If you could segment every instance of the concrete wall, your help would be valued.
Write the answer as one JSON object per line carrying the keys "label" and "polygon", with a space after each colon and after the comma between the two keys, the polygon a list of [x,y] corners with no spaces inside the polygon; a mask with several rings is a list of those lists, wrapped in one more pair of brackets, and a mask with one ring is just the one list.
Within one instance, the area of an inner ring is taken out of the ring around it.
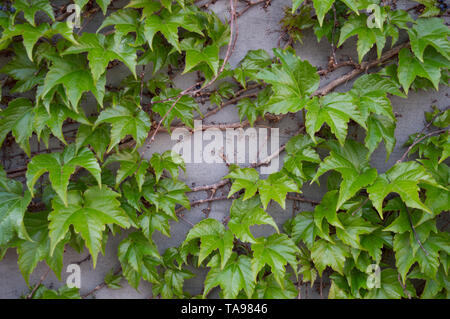
{"label": "concrete wall", "polygon": [[[382,172],[394,164],[405,150],[402,146],[409,135],[421,129],[424,125],[424,111],[428,111],[433,104],[441,108],[447,106],[449,89],[442,86],[438,92],[432,91],[410,92],[408,99],[391,97],[395,112],[399,114],[396,132],[397,145],[389,160],[385,162],[384,146],[379,147],[372,156],[372,165]],[[265,49],[272,55],[272,48],[276,47],[280,34],[279,22],[286,6],[290,6],[292,0],[272,0],[271,5],[265,10],[259,7],[252,8],[238,19],[239,35],[235,50],[230,60],[230,64],[235,67],[249,49]],[[93,270],[91,260],[81,263],[82,276],[81,289],[82,294],[89,292],[103,281],[105,274],[112,268],[116,269],[119,265],[116,254],[118,244],[124,235],[109,238],[105,256],[99,256],[97,267]],[[0,264],[0,298],[17,298],[29,291],[19,271],[16,252],[10,249]],[[187,164],[187,172],[180,177],[190,186],[209,185],[221,180],[228,172],[226,164]],[[304,45],[296,44],[295,48],[299,56],[318,67],[326,68],[330,51],[330,44],[323,40],[318,44],[312,31],[304,35]],[[123,280],[123,289],[118,290],[102,289],[93,294],[95,298],[151,298],[151,285],[142,281],[139,292],[132,288]],[[181,220],[177,223],[172,223],[171,239],[156,233],[154,238],[161,252],[170,247],[182,242],[191,225]],[[52,272],[44,281],[45,286],[57,288],[63,284],[68,275],[65,271],[67,265],[83,260],[88,254],[86,250],[80,255],[68,247],[64,259],[63,282],[58,281]],[[292,115],[272,125],[280,129],[280,145],[287,142],[302,122],[300,115]],[[228,106],[213,116],[206,119],[204,124],[239,122],[238,110],[233,106]],[[143,146],[141,150],[148,159],[153,152],[162,152],[170,148],[174,143],[168,134],[160,134],[157,140],[149,146]],[[276,202],[269,205],[268,211],[280,226],[292,215],[292,202],[288,202],[284,211]],[[231,202],[214,202],[209,217],[221,220],[228,216]],[[187,281],[184,288],[193,294],[200,294],[206,272],[202,271],[197,277]],[[206,217],[202,211],[208,206],[202,205],[185,212],[184,219],[194,224]],[[325,191],[322,184],[322,188],[315,185],[303,187],[304,197],[320,200]],[[110,73],[107,80],[112,84],[118,84],[122,78],[130,74],[125,67],[116,67]],[[337,57],[343,59],[347,54],[357,60],[355,38],[337,52]],[[218,0],[216,4],[210,7],[224,20],[228,16],[228,0]],[[47,271],[47,267],[43,262],[38,265],[30,280],[32,284],[38,282],[40,277]],[[321,79],[321,86],[349,71],[345,67]],[[185,88],[193,84],[194,79],[184,76],[174,78],[178,87]],[[84,30],[91,31],[100,25],[103,14],[98,14]],[[272,230],[268,227],[259,227],[255,229],[255,236],[268,235]],[[317,286],[302,295],[311,298],[319,298]],[[206,198],[207,194],[201,192],[188,195],[193,200]],[[23,166],[22,159],[15,158],[13,162],[9,163],[10,167]],[[352,83],[348,83],[339,87],[336,91],[345,91],[351,89]],[[404,1],[396,1],[400,7],[410,7],[411,3]],[[300,210],[312,210],[308,204],[299,204]],[[128,1],[114,1],[114,6],[119,7]],[[207,110],[208,104],[201,106],[202,110]],[[371,52],[368,58],[373,58],[375,53]],[[217,297],[217,291],[210,296]],[[239,8],[244,6],[239,1]],[[89,98],[85,103],[90,104]]]}

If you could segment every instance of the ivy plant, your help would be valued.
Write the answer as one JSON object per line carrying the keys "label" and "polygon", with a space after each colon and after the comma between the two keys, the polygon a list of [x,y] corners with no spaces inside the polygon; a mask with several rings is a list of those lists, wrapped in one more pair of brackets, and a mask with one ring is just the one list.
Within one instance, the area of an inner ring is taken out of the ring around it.
{"label": "ivy plant", "polygon": [[[402,153],[385,172],[373,167],[372,155],[377,148],[385,149],[386,160],[393,158],[397,120],[391,101],[393,95],[407,100],[411,91],[436,90],[448,84],[450,57],[449,29],[433,1],[415,1],[426,8],[420,13],[395,7],[395,2],[371,0],[294,1],[280,23],[288,41],[272,51],[250,50],[234,69],[228,62],[237,41],[236,20],[256,4],[250,3],[240,12],[235,0],[229,0],[230,16],[226,22],[193,0],[130,1],[120,9],[111,1],[75,0],[83,22],[89,22],[90,15],[101,12],[105,19],[92,33],[66,24],[58,8],[49,0],[14,0],[0,6],[0,53],[7,58],[0,71],[3,75],[0,120],[0,143],[4,156],[16,143],[27,160],[24,169],[0,168],[0,260],[10,249],[18,252],[18,267],[30,289],[24,298],[81,298],[79,289],[63,286],[56,291],[29,280],[39,262],[44,261],[60,280],[65,250],[69,246],[78,251],[88,249],[94,268],[110,236],[122,232],[124,237],[116,249],[120,268],[109,271],[102,286],[119,290],[125,281],[138,290],[142,280],[152,284],[153,296],[168,298],[207,298],[215,290],[224,298],[300,298],[302,286],[330,282],[328,298],[450,298],[450,237],[445,220],[450,209],[450,167],[449,109],[424,108],[426,124],[409,138]],[[249,167],[230,165],[228,175],[208,186],[189,189],[179,173],[187,168],[179,154],[168,151],[143,157],[140,146],[151,146],[162,130],[172,131],[176,126],[192,130],[194,120],[209,116],[229,104],[236,104],[241,127],[298,113],[300,130],[279,151],[287,153],[280,171],[264,176],[257,170],[264,162]],[[216,190],[229,186],[230,215],[223,221],[207,217],[192,226],[181,244],[161,252],[154,234],[171,237],[171,226],[182,219],[181,211],[224,198],[215,197]],[[293,46],[302,44],[305,32],[314,32],[318,41],[325,37],[330,44],[330,62],[325,70],[298,56]],[[187,292],[185,283],[202,267],[207,271],[202,291],[195,297]],[[356,38],[356,60],[336,61],[336,49],[349,43]],[[326,189],[320,201],[304,198],[302,192],[316,182]],[[197,81],[187,89],[178,88],[173,80],[175,73],[195,75]],[[323,85],[322,76],[344,66],[353,70]],[[289,218],[283,225],[277,224],[269,209],[277,204]],[[118,66],[127,77],[115,87],[107,80]],[[186,193],[210,190],[211,198],[191,202]],[[351,89],[344,92],[332,92],[337,86],[352,79]],[[213,109],[203,115],[198,103],[208,99]],[[265,225],[271,234],[259,237],[254,226]],[[299,201],[311,208],[298,208]]]}

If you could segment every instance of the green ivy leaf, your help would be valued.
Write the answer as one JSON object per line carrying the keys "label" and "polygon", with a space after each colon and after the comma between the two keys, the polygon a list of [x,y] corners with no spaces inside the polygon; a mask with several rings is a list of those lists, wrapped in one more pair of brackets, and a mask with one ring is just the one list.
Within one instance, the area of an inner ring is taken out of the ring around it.
{"label": "green ivy leaf", "polygon": [[143,45],[145,41],[144,36],[144,25],[140,21],[140,16],[138,11],[131,8],[124,8],[126,9],[121,9],[114,12],[104,19],[102,25],[99,27],[97,32],[108,26],[113,25],[117,33],[121,35],[126,35],[129,33],[135,33],[136,37],[135,46]]}
{"label": "green ivy leaf", "polygon": [[273,93],[264,111],[276,114],[285,114],[289,112],[296,112],[302,109],[306,104],[309,98],[317,89],[319,85],[320,79],[315,68],[308,61],[303,61],[290,51],[283,51],[278,49],[274,49],[274,54],[281,60],[281,65],[273,64],[271,70],[265,69],[261,70],[257,75],[258,78],[272,85]]}
{"label": "green ivy leaf", "polygon": [[308,175],[305,171],[304,162],[315,163],[320,163],[321,159],[314,148],[315,144],[309,136],[301,134],[294,137],[290,139],[286,146],[286,152],[287,154],[284,159],[284,169],[303,180],[309,179]]}
{"label": "green ivy leaf", "polygon": [[105,276],[104,281],[108,288],[109,289],[121,289],[122,287],[120,284],[121,281],[123,277],[119,272],[119,274],[115,274],[112,268]]}
{"label": "green ivy leaf", "polygon": [[34,120],[33,107],[31,101],[25,98],[17,98],[10,102],[7,108],[0,113],[0,146],[8,134],[11,130],[16,141],[29,157],[31,152],[30,149],[29,139],[32,135],[33,129],[33,118]]}
{"label": "green ivy leaf", "polygon": [[198,266],[215,250],[218,249],[221,258],[220,261],[220,268],[223,270],[232,254],[232,252],[234,237],[230,230],[226,230],[222,223],[214,219],[204,219],[198,223],[189,231],[183,244],[184,246],[193,239],[200,239],[200,250],[198,258]]}
{"label": "green ivy leaf", "polygon": [[172,269],[168,269],[164,272],[163,281],[153,284],[152,287],[153,295],[161,295],[161,297],[165,299],[169,299],[173,297],[174,293],[179,297],[184,297],[183,289],[184,281],[195,276],[190,272],[184,269],[176,269],[170,268]]}
{"label": "green ivy leaf", "polygon": [[241,290],[244,290],[248,298],[251,298],[255,287],[255,282],[253,276],[251,265],[251,259],[244,255],[237,256],[237,254],[233,253],[224,268],[222,269],[218,258],[212,258],[216,260],[215,262],[211,261],[210,264],[213,264],[205,279],[203,296],[206,297],[210,290],[216,286],[220,286],[223,292],[223,298],[230,299],[236,298]]}
{"label": "green ivy leaf", "polygon": [[13,5],[18,11],[22,11],[26,20],[35,27],[35,15],[38,11],[42,11],[46,13],[48,17],[55,21],[55,19],[52,6],[51,7],[50,1],[46,0],[16,0]]}
{"label": "green ivy leaf", "polygon": [[434,50],[428,50],[426,51],[422,61],[412,55],[409,49],[403,48],[399,54],[398,77],[399,81],[407,94],[411,85],[417,77],[429,79],[437,91],[441,78],[441,68],[449,68],[450,62]]}
{"label": "green ivy leaf", "polygon": [[44,211],[41,212],[29,213],[25,215],[24,222],[28,232],[32,241],[24,240],[20,240],[17,245],[18,261],[19,268],[27,284],[29,284],[29,278],[39,261],[45,260],[47,264],[53,271],[58,278],[61,279],[61,273],[63,266],[63,260],[64,246],[67,240],[63,240],[57,244],[52,254],[50,254],[50,242],[48,226],[49,226],[48,217],[48,212]]}
{"label": "green ivy leaf", "polygon": [[30,236],[28,234],[24,224],[24,215],[31,200],[31,196],[29,191],[23,191],[23,187],[21,183],[17,181],[8,179],[5,172],[0,165],[0,242],[0,246],[6,245],[16,234],[22,239],[30,240]]}
{"label": "green ivy leaf", "polygon": [[53,211],[49,215],[50,224],[49,226],[51,243],[50,254],[53,254],[57,245],[66,235],[71,225],[73,225],[75,232],[79,233],[84,240],[86,245],[90,252],[93,259],[93,265],[96,265],[98,254],[101,249],[103,233],[106,224],[116,224],[124,228],[130,227],[129,219],[125,212],[120,208],[120,203],[117,199],[120,195],[105,186],[101,188],[97,187],[89,187],[84,193],[77,191],[69,191],[67,194],[67,204],[63,202],[60,198],[55,196],[52,202]]}
{"label": "green ivy leaf", "polygon": [[130,70],[136,79],[136,66],[137,62],[136,49],[132,47],[132,41],[131,37],[122,37],[118,34],[112,34],[105,36],[102,34],[84,33],[78,40],[78,44],[75,44],[65,50],[62,54],[62,56],[67,55],[79,54],[83,52],[88,52],[88,59],[94,82],[97,82],[105,72],[109,63],[112,61],[117,60],[122,61]]}
{"label": "green ivy leaf", "polygon": [[201,48],[203,47],[196,47],[192,46],[185,49],[186,55],[185,68],[182,74],[184,74],[192,70],[197,65],[202,63],[206,63],[211,70],[216,76],[219,68],[219,47],[214,44]]}
{"label": "green ivy leaf", "polygon": [[144,210],[143,214],[139,216],[139,225],[142,229],[142,231],[147,238],[151,239],[152,236],[155,230],[160,231],[164,236],[170,237],[170,230],[169,217],[165,214],[161,213],[157,211],[149,210]]}
{"label": "green ivy leaf", "polygon": [[272,217],[261,208],[261,203],[258,197],[255,197],[245,201],[239,198],[234,201],[230,209],[230,219],[228,223],[228,227],[235,235],[238,238],[244,242],[255,243],[256,240],[250,231],[250,227],[254,225],[272,225],[279,233],[278,227]]}
{"label": "green ivy leaf", "polygon": [[141,232],[132,232],[119,244],[118,251],[118,257],[121,264],[124,277],[128,280],[129,284],[137,290],[141,279],[141,278],[151,283],[159,283],[157,267],[161,262],[161,258],[155,244],[144,236]]}
{"label": "green ivy leaf", "polygon": [[91,125],[81,124],[78,129],[75,142],[77,150],[81,149],[84,146],[90,145],[95,152],[98,158],[102,161],[105,153],[108,147],[110,138],[110,129],[105,125],[99,125],[95,128]]}
{"label": "green ivy leaf", "polygon": [[243,199],[244,201],[254,196],[258,189],[259,174],[255,169],[249,168],[240,168],[236,166],[230,168],[231,172],[223,178],[229,178],[234,180],[229,193],[227,197],[231,197],[235,193],[243,188],[245,189],[245,191]]}
{"label": "green ivy leaf", "polygon": [[[193,128],[193,111],[196,110],[200,114],[202,114],[200,110],[196,101],[190,96],[184,95],[177,101],[177,97],[181,90],[171,88],[166,90],[157,96],[152,99],[153,105],[153,111],[157,112],[161,117],[165,117],[163,124],[170,132],[170,125],[175,118],[180,119],[183,123],[189,127]],[[176,102],[174,106],[172,105]]]}
{"label": "green ivy leaf", "polygon": [[75,56],[60,58],[54,60],[52,65],[46,75],[43,86],[39,93],[38,98],[42,99],[57,85],[62,84],[73,109],[78,113],[78,104],[84,92],[92,92],[101,106],[102,106],[105,89],[106,78],[104,75],[95,83],[90,71],[85,66],[84,57],[80,55]]}
{"label": "green ivy leaf", "polygon": [[44,286],[40,285],[33,295],[32,299],[53,299],[51,300],[60,299],[81,299],[80,292],[79,294],[79,289],[75,287],[74,288],[70,288],[66,285],[63,286],[57,290],[55,290],[49,289]]}
{"label": "green ivy leaf", "polygon": [[381,141],[383,141],[386,149],[386,160],[388,159],[394,148],[396,143],[395,134],[395,122],[384,116],[373,114],[368,118],[367,123],[368,128],[365,140],[365,144],[369,151],[368,155],[372,154],[377,147]]}
{"label": "green ivy leaf", "polygon": [[376,43],[377,46],[378,57],[380,57],[386,41],[385,36],[385,32],[395,29],[386,29],[384,32],[378,28],[371,28],[367,26],[367,15],[352,15],[345,23],[342,27],[338,44],[340,46],[349,38],[354,35],[358,35],[357,48],[358,55],[360,64],[363,58]]}
{"label": "green ivy leaf", "polygon": [[450,32],[448,28],[444,23],[443,19],[437,18],[418,18],[412,28],[408,30],[411,43],[411,48],[415,55],[422,63],[425,62],[423,56],[425,49],[429,46],[431,46],[448,60],[450,60],[450,44],[448,38]]}
{"label": "green ivy leaf", "polygon": [[102,166],[105,166],[111,163],[119,163],[120,167],[117,172],[116,177],[116,184],[116,190],[124,180],[130,176],[135,176],[139,192],[141,192],[145,179],[148,169],[150,165],[147,160],[141,159],[140,154],[136,151],[128,150],[127,149],[117,152],[108,157]]}
{"label": "green ivy leaf", "polygon": [[326,193],[323,197],[320,204],[315,207],[314,214],[314,220],[317,227],[321,232],[324,232],[323,225],[323,218],[330,224],[338,228],[344,228],[341,223],[337,215],[337,210],[338,212],[337,205],[338,201],[337,190],[333,190]]}
{"label": "green ivy leaf", "polygon": [[253,256],[252,263],[253,276],[255,280],[259,272],[266,264],[269,265],[274,276],[279,285],[284,288],[285,265],[290,264],[293,269],[297,269],[297,263],[296,256],[299,251],[298,247],[294,243],[286,234],[274,234],[267,237],[263,237],[257,238],[257,242],[252,245]]}
{"label": "green ivy leaf", "polygon": [[190,203],[185,193],[190,190],[186,185],[186,184],[180,181],[169,179],[164,179],[159,181],[156,187],[156,193],[152,186],[144,184],[143,189],[143,195],[146,200],[155,205],[157,210],[160,209],[169,216],[176,220],[175,207],[178,204],[183,206],[189,210],[190,208]]}
{"label": "green ivy leaf", "polygon": [[259,71],[271,65],[271,61],[270,57],[266,51],[262,49],[257,50],[249,50],[244,58],[240,63],[240,66],[233,70],[235,79],[245,88],[247,84],[247,79],[252,80],[257,80],[257,75]]}
{"label": "green ivy leaf", "polygon": [[316,98],[310,100],[306,107],[307,112],[306,117],[306,130],[313,140],[315,141],[315,137],[314,135],[322,126],[325,122],[330,126],[331,130],[336,136],[341,145],[343,146],[347,135],[348,122],[352,119],[366,129],[366,125],[351,95],[347,93],[332,93],[318,99]]}
{"label": "green ivy leaf", "polygon": [[145,38],[149,44],[150,47],[153,51],[153,38],[156,33],[160,32],[173,47],[179,52],[181,52],[178,36],[178,27],[186,27],[183,23],[185,19],[183,14],[178,12],[172,12],[172,13],[167,10],[162,12],[161,16],[156,15],[152,15],[146,18],[145,22],[144,33]]}
{"label": "green ivy leaf", "polygon": [[370,299],[399,299],[403,297],[406,297],[403,288],[398,279],[398,274],[396,270],[389,268],[381,270],[380,287],[369,290],[369,291],[365,298]]}
{"label": "green ivy leaf", "polygon": [[331,8],[333,6],[334,0],[313,0],[314,7],[316,12],[317,16],[320,26],[322,26],[325,15]]}
{"label": "green ivy leaf", "polygon": [[330,141],[327,145],[331,150],[329,156],[324,159],[319,168],[312,182],[317,181],[320,176],[331,169],[338,172],[342,175],[342,180],[339,191],[339,198],[336,207],[337,210],[348,200],[356,194],[361,189],[373,183],[377,177],[377,171],[370,166],[368,159],[368,150],[362,145],[352,140],[347,140],[343,148],[336,142]]}
{"label": "green ivy leaf", "polygon": [[349,252],[348,247],[338,240],[335,240],[335,244],[322,239],[315,242],[311,250],[311,257],[319,273],[319,276],[321,276],[326,267],[329,266],[334,270],[343,275],[343,271],[346,258],[350,256]]}
{"label": "green ivy leaf", "polygon": [[88,170],[95,178],[99,186],[101,186],[101,169],[95,157],[91,151],[86,148],[76,151],[75,144],[71,144],[61,153],[57,153],[41,154],[34,156],[28,165],[28,169],[26,173],[27,186],[33,196],[34,190],[34,186],[40,176],[49,171],[49,179],[53,188],[65,205],[68,206],[67,192],[67,188],[69,184],[69,180],[77,167],[82,167]]}
{"label": "green ivy leaf", "polygon": [[44,73],[35,62],[32,62],[28,57],[24,47],[21,45],[15,45],[14,50],[15,56],[12,61],[5,65],[0,71],[7,74],[17,81],[11,90],[12,94],[17,92],[21,93],[29,91],[37,85],[42,85],[44,78]]}
{"label": "green ivy leaf", "polygon": [[77,113],[66,106],[62,104],[57,104],[55,103],[50,105],[48,110],[41,105],[34,109],[34,121],[33,126],[38,138],[40,138],[45,132],[46,128],[49,128],[52,134],[56,137],[62,142],[67,145],[67,143],[64,137],[63,129],[63,125],[66,120],[70,118],[82,124],[80,125],[91,127],[91,123],[88,120],[83,113]]}
{"label": "green ivy leaf", "polygon": [[125,102],[106,109],[101,112],[96,121],[94,127],[95,129],[99,124],[106,123],[111,123],[111,140],[107,152],[110,152],[122,139],[128,135],[131,135],[136,141],[136,147],[140,147],[144,142],[147,137],[151,125],[149,115],[132,103],[126,103]]}
{"label": "green ivy leaf", "polygon": [[273,273],[261,280],[259,280],[255,288],[255,292],[253,296],[254,299],[293,299],[297,297],[298,291],[296,287],[290,279],[286,277],[282,278],[284,284],[280,286]]}
{"label": "green ivy leaf", "polygon": [[415,162],[405,162],[396,164],[384,174],[378,176],[373,185],[367,188],[367,192],[369,193],[369,197],[382,219],[382,204],[385,197],[392,192],[398,193],[407,206],[423,210],[427,212],[432,213],[429,208],[424,205],[421,201],[418,193],[419,189],[418,184],[420,182],[436,185],[436,183],[433,178],[422,166]]}
{"label": "green ivy leaf", "polygon": [[358,249],[362,249],[363,247],[360,243],[360,236],[364,234],[369,234],[377,228],[363,218],[359,216],[353,216],[347,213],[348,214],[339,214],[338,216],[343,228],[336,228],[336,234],[338,238],[342,240],[342,242],[354,248]]}
{"label": "green ivy leaf", "polygon": [[364,235],[360,236],[361,245],[376,262],[379,263],[381,259],[383,246],[386,245],[391,248],[392,244],[392,237],[389,232],[378,229],[371,233]]}
{"label": "green ivy leaf", "polygon": [[167,170],[171,174],[173,179],[177,179],[179,175],[179,171],[180,167],[185,172],[185,165],[183,160],[181,156],[177,153],[169,150],[161,154],[155,152],[150,160],[151,165],[155,172],[156,181],[159,181],[164,170]]}
{"label": "green ivy leaf", "polygon": [[128,5],[125,6],[125,8],[137,8],[142,9],[142,17],[143,19],[152,15],[153,13],[158,11],[161,7],[161,2],[159,1],[145,0],[131,0]]}
{"label": "green ivy leaf", "polygon": [[100,7],[101,8],[104,15],[106,14],[108,6],[110,5],[111,1],[112,0],[96,0],[96,2]]}
{"label": "green ivy leaf", "polygon": [[270,174],[268,178],[264,180],[259,180],[258,184],[258,188],[261,199],[264,209],[266,209],[270,200],[274,200],[279,203],[282,208],[285,209],[285,202],[286,196],[288,192],[300,192],[300,191],[296,183],[285,174],[282,172],[278,172],[276,173]]}

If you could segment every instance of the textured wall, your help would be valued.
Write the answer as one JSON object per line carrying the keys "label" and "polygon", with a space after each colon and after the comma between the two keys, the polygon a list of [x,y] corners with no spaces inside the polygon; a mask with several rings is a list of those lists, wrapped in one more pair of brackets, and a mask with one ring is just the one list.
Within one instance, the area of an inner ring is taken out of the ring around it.
{"label": "textured wall", "polygon": [[[385,151],[383,145],[376,150],[372,157],[372,165],[382,172],[394,164],[405,150],[402,146],[409,135],[421,129],[425,121],[423,112],[433,104],[441,108],[447,106],[449,89],[441,86],[439,92],[431,91],[411,92],[406,100],[396,97],[391,98],[394,109],[399,115],[396,132],[397,145],[389,160],[385,163]],[[279,22],[283,15],[284,8],[290,5],[291,0],[272,0],[271,5],[265,10],[259,7],[252,8],[238,19],[239,35],[235,50],[230,60],[233,67],[243,58],[248,50],[257,49],[265,49],[272,55],[271,49],[276,47],[280,34]],[[109,239],[105,256],[100,256],[95,271],[90,260],[81,263],[82,278],[81,287],[81,294],[87,293],[101,283],[106,273],[112,268],[116,269],[119,265],[116,255],[117,247],[123,235]],[[26,284],[19,271],[17,264],[17,254],[11,249],[0,263],[0,298],[17,298],[28,291]],[[228,173],[226,164],[187,164],[186,173],[181,176],[188,186],[198,186],[212,184],[220,180]],[[206,205],[194,207],[191,211],[185,211],[184,220],[172,224],[170,239],[156,232],[154,238],[162,253],[166,248],[176,245],[183,241],[190,227],[189,222],[194,224],[206,217],[202,211]],[[295,48],[299,56],[316,66],[326,68],[331,46],[324,39],[318,44],[313,32],[305,34],[303,45],[296,44]],[[142,281],[139,293],[132,288],[123,280],[123,289],[117,290],[102,289],[93,294],[97,298],[147,298],[151,296],[151,285]],[[302,122],[300,115],[292,115],[272,125],[280,129],[280,145],[286,142]],[[206,119],[205,124],[231,123],[239,121],[237,109],[233,106],[228,106],[213,116]],[[151,146],[143,146],[141,150],[148,159],[153,152],[162,152],[168,149],[175,143],[168,134],[162,133]],[[285,212],[277,203],[270,203],[268,210],[280,226],[292,215],[292,202],[288,201]],[[231,202],[213,202],[209,217],[222,220],[228,215]],[[193,294],[200,294],[206,272],[202,272],[196,277],[187,281],[184,287]],[[118,84],[122,78],[130,73],[125,67],[118,67],[111,70],[108,81],[112,84]],[[68,247],[64,259],[65,265],[81,261],[89,254],[86,250],[80,255]],[[342,58],[348,55],[357,61],[355,41],[348,41],[347,45],[337,51],[337,56]],[[319,201],[325,190],[315,185],[302,189],[306,197]],[[216,4],[210,7],[223,19],[228,18],[228,0],[218,0]],[[58,281],[52,272],[44,281],[45,285],[56,288],[63,284],[68,275],[63,267],[62,282]],[[36,283],[47,270],[47,266],[41,262],[30,279],[30,283]],[[193,84],[194,79],[184,76],[179,76],[174,80],[179,88],[186,88]],[[321,79],[321,86],[349,71],[345,67]],[[85,30],[91,31],[100,25],[103,18],[102,14],[98,14],[89,24]],[[255,236],[266,235],[273,230],[268,227],[259,227],[255,229]],[[315,298],[319,297],[316,286],[302,296]],[[201,192],[190,195],[191,200],[206,198],[207,194]],[[336,91],[345,91],[351,88],[352,82],[339,87]],[[410,7],[407,1],[398,1],[399,7]],[[310,205],[301,203],[300,210],[311,210]],[[11,167],[23,165],[19,159],[15,159]],[[128,1],[114,1],[114,6],[119,7]],[[206,104],[201,106],[202,111],[208,108]],[[373,51],[368,58],[374,58]],[[93,101],[86,100],[87,105]]]}

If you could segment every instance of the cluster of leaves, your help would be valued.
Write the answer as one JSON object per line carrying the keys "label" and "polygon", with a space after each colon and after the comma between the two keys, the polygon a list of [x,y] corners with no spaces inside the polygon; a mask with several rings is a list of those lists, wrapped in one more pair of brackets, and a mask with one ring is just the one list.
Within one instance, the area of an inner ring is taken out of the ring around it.
{"label": "cluster of leaves", "polygon": [[[405,98],[410,89],[436,88],[446,83],[450,59],[449,32],[442,20],[429,13],[415,20],[405,10],[395,10],[376,1],[293,1],[293,7],[283,20],[290,37],[301,42],[302,30],[313,27],[319,41],[324,36],[339,46],[357,34],[357,53],[361,62],[375,44],[380,57],[389,37],[393,46],[404,29],[411,44],[398,53],[398,62],[358,78],[350,91],[317,96],[320,78],[315,67],[298,57],[292,49],[273,49],[274,59],[264,50],[251,50],[233,71],[219,57],[219,50],[230,42],[230,27],[214,14],[202,11],[190,1],[148,1],[132,0],[123,8],[111,10],[110,1],[74,1],[81,8],[98,7],[106,17],[96,33],[74,32],[66,22],[59,22],[49,1],[17,0],[12,3],[14,10],[0,13],[0,50],[15,54],[1,71],[11,79],[7,107],[0,113],[0,144],[12,138],[29,158],[24,184],[9,178],[4,169],[0,173],[0,259],[10,247],[17,250],[19,267],[27,283],[38,263],[44,260],[60,280],[66,245],[80,252],[87,247],[96,266],[99,253],[103,253],[109,236],[127,230],[117,252],[121,270],[108,273],[104,284],[113,289],[119,288],[122,277],[137,290],[142,280],[152,283],[153,294],[168,298],[191,297],[183,288],[185,281],[195,275],[189,268],[209,267],[202,294],[205,298],[217,286],[223,298],[293,298],[297,296],[296,280],[314,284],[319,275],[331,278],[330,298],[364,298],[449,297],[449,234],[439,226],[436,219],[450,209],[449,168],[445,161],[450,154],[448,129],[450,112],[436,110],[426,115],[432,134],[425,131],[411,136],[409,155],[418,153],[415,161],[401,160],[383,174],[371,166],[371,155],[383,142],[387,160],[394,149],[396,120],[390,100],[391,94]],[[281,115],[303,111],[306,133],[293,137],[287,144],[283,168],[263,180],[256,169],[231,166],[227,178],[233,182],[228,197],[235,197],[226,224],[207,217],[192,227],[181,245],[160,252],[153,238],[155,231],[170,237],[172,221],[178,221],[177,207],[190,208],[187,185],[178,178],[185,166],[179,155],[171,152],[154,153],[148,161],[138,151],[157,124],[154,119],[157,115],[168,130],[176,119],[192,128],[195,111],[201,113],[194,98],[174,87],[169,75],[175,69],[183,73],[200,72],[205,84],[214,79],[227,79],[209,97],[218,106],[235,95],[235,86],[245,89],[256,84],[262,88],[255,98],[241,99],[237,106],[241,120],[247,119],[252,126],[257,118],[270,114]],[[285,210],[288,193],[301,194],[303,188],[315,182],[327,183],[327,192],[313,211],[297,211],[281,228],[267,211],[272,200]],[[33,298],[72,298],[80,294],[66,286],[55,292],[42,286],[34,290]],[[118,88],[107,85],[107,74],[119,60],[130,72]],[[33,137],[48,147],[58,139],[65,147],[62,151],[32,155],[30,141]],[[263,225],[273,230],[270,236],[255,237],[254,227]],[[374,266],[381,269],[379,285],[371,283]],[[77,123],[75,138],[63,129],[72,123]],[[146,65],[152,65],[151,80],[144,80]],[[36,24],[36,12],[45,12],[44,22]],[[351,137],[351,128],[364,135],[364,139]],[[373,20],[364,12],[371,4],[373,11]]]}

